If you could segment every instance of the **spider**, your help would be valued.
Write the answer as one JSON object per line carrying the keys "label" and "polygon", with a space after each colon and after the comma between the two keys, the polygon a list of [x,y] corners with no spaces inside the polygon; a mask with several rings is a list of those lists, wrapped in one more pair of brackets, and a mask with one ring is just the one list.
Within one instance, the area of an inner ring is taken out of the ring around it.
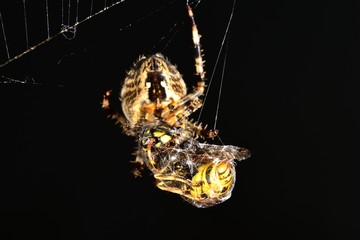
{"label": "spider", "polygon": [[146,56],[140,56],[126,76],[122,85],[119,89],[108,90],[104,95],[101,107],[108,112],[108,116],[113,119],[121,126],[124,133],[129,136],[135,137],[138,144],[136,152],[135,167],[132,174],[140,177],[145,168],[149,169],[156,180],[156,185],[159,189],[177,194],[194,206],[201,208],[213,206],[230,198],[235,181],[235,160],[241,161],[250,157],[250,151],[244,148],[228,145],[217,145],[204,143],[200,141],[216,138],[219,130],[208,130],[199,123],[193,121],[188,117],[202,106],[202,98],[205,87],[205,76],[203,56],[200,44],[200,37],[191,7],[187,2],[186,7],[192,26],[192,37],[195,53],[195,85],[192,92],[188,93],[186,84],[177,68],[162,54],[158,53]]}

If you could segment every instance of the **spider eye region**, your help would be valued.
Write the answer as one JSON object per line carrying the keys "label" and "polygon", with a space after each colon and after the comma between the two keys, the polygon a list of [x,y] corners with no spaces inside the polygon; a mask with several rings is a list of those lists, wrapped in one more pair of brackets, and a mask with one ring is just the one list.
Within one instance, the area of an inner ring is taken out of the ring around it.
{"label": "spider eye region", "polygon": [[156,55],[151,55],[145,58],[145,63],[144,61],[146,71],[150,73],[152,72],[156,72],[160,73],[165,70],[166,61],[163,56],[159,54],[154,54]]}
{"label": "spider eye region", "polygon": [[153,72],[161,72],[162,70],[161,63],[158,59],[154,57],[150,57],[149,60],[148,71]]}

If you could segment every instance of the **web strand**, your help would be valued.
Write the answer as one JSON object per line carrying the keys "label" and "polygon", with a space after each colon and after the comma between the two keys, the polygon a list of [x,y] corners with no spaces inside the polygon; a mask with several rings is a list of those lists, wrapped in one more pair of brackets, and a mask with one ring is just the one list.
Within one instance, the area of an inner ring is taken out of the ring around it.
{"label": "web strand", "polygon": [[[226,29],[220,47],[215,63],[214,68],[214,70],[213,70],[207,86],[207,89],[204,96],[203,102],[203,106],[201,107],[197,121],[200,122],[200,117],[201,119],[202,114],[209,91],[210,88],[214,77],[222,51],[225,44],[225,40],[226,40],[229,33],[229,29],[231,24],[235,9],[236,0],[234,0],[231,12]],[[218,108],[216,111],[215,123],[213,124],[216,126],[217,117],[218,113]],[[219,93],[220,95],[221,91],[221,86],[220,88]],[[226,55],[225,53],[225,57],[226,59]],[[224,62],[225,63],[226,63],[225,59]],[[221,83],[223,80],[222,78]]]}
{"label": "web strand", "polygon": [[219,91],[218,95],[218,99],[217,104],[215,117],[214,121],[214,125],[213,129],[216,130],[217,120],[219,112],[220,107],[220,103],[222,92],[223,85],[225,72],[226,66],[227,55],[228,49],[228,45],[229,41],[227,41],[226,44],[224,56],[224,60],[223,64],[221,77]]}
{"label": "web strand", "polygon": [[49,39],[50,35],[50,31],[49,20],[49,15],[48,4],[48,0],[46,0],[45,4],[46,2],[46,14],[47,28],[47,36]]}
{"label": "web strand", "polygon": [[67,26],[70,26],[70,21],[71,17],[70,19],[71,13],[71,0],[68,0],[68,11],[67,22]]}
{"label": "web strand", "polygon": [[26,46],[28,50],[29,46],[28,31],[27,17],[26,12],[26,6],[25,2],[27,1],[23,0],[23,6],[24,20],[25,30]]}
{"label": "web strand", "polygon": [[90,15],[88,16],[92,16],[93,8],[93,0],[91,0],[90,7]]}
{"label": "web strand", "polygon": [[[59,26],[59,30],[56,34],[52,35],[50,33],[50,23],[49,8],[49,4],[48,0],[44,0],[45,2],[46,20],[46,30],[47,38],[44,40],[32,46],[30,44],[28,32],[28,25],[26,0],[22,0],[25,30],[25,38],[26,50],[14,56],[11,56],[10,53],[6,36],[6,32],[4,26],[4,20],[1,14],[0,18],[7,58],[4,63],[0,63],[0,68],[5,66],[14,61],[20,58],[39,47],[47,43],[60,35],[62,35],[67,39],[71,40],[75,37],[76,29],[78,25],[104,12],[109,9],[118,5],[126,0],[112,1],[111,4],[107,1],[104,2],[104,8],[94,13],[93,10],[93,0],[91,1],[90,6],[90,15],[82,20],[79,20],[79,0],[76,0],[75,13],[75,23],[71,24],[71,17],[74,14],[71,10],[72,5],[70,0],[67,2],[63,0],[61,2],[61,26]],[[67,4],[67,10],[65,9]]]}
{"label": "web strand", "polygon": [[77,0],[76,11],[76,15],[75,22],[78,22],[79,10],[79,0]]}
{"label": "web strand", "polygon": [[0,19],[3,35],[4,40],[7,56],[9,61],[10,57],[8,46],[6,37],[5,30],[3,22],[1,12],[0,15]]}

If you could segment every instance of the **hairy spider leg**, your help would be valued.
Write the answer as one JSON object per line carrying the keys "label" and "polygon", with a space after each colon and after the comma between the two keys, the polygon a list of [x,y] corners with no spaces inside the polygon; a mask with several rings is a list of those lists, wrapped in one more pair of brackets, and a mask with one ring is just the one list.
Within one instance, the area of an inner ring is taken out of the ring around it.
{"label": "hairy spider leg", "polygon": [[205,79],[204,62],[202,58],[202,51],[200,41],[201,36],[198,31],[193,12],[187,1],[187,6],[188,14],[191,20],[192,24],[192,38],[194,46],[195,54],[195,77],[196,85],[193,92],[187,95],[177,102],[172,103],[168,108],[163,110],[162,116],[165,121],[166,122],[171,125],[176,125],[183,121],[182,120],[187,118],[192,113],[202,106],[202,101],[198,98],[204,93],[205,83]]}
{"label": "hairy spider leg", "polygon": [[197,27],[191,7],[187,4],[188,13],[192,22],[192,37],[194,45],[195,53],[195,66],[196,74],[195,72],[196,80],[195,78],[196,82],[195,92],[192,94],[196,97],[202,95],[204,91],[205,81],[204,60],[203,62],[202,55],[202,50],[200,44],[200,39],[201,35],[199,35]]}

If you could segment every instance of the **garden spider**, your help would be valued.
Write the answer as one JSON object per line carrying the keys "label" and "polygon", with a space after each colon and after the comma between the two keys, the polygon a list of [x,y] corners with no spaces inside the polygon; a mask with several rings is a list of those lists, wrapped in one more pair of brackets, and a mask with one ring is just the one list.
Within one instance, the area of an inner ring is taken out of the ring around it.
{"label": "garden spider", "polygon": [[181,75],[175,66],[160,53],[140,57],[128,73],[119,91],[110,90],[105,93],[102,104],[102,108],[108,111],[110,117],[120,124],[125,134],[130,136],[137,137],[138,147],[136,154],[135,167],[133,172],[135,176],[141,176],[142,171],[147,167],[152,172],[154,177],[157,181],[156,186],[163,190],[181,195],[185,200],[197,207],[209,207],[222,202],[230,197],[235,181],[235,159],[240,161],[250,157],[250,153],[247,149],[234,146],[224,146],[202,143],[198,140],[212,139],[217,136],[218,130],[208,130],[201,125],[188,119],[190,115],[202,106],[202,98],[205,87],[205,74],[199,35],[192,10],[187,1],[186,7],[192,24],[192,36],[195,52],[195,80],[196,84],[192,92],[187,93],[187,87]]}

